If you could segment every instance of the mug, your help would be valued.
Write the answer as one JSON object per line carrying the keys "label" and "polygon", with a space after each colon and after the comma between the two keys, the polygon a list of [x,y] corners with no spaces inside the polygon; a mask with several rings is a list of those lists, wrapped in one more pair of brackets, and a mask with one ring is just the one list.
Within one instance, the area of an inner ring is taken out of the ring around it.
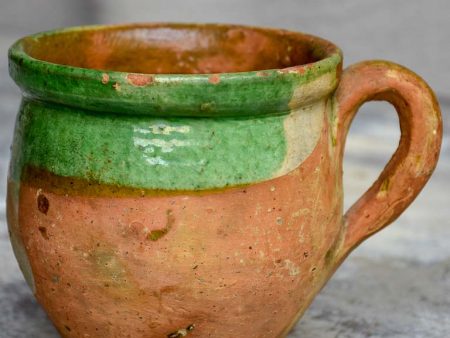
{"label": "mug", "polygon": [[[14,251],[27,282],[63,337],[258,337],[285,337],[341,262],[363,240],[395,220],[415,198],[429,178],[438,160],[442,131],[440,110],[433,92],[421,78],[403,67],[386,61],[366,61],[342,70],[342,52],[332,43],[311,35],[275,29],[215,24],[170,24],[166,23],[76,27],[27,36],[14,44],[9,51],[10,74],[24,93],[16,124],[8,182],[7,216]],[[397,150],[372,187],[343,215],[342,166],[345,138],[352,120],[362,103],[373,100],[389,101],[395,108],[400,119],[401,139]]]}

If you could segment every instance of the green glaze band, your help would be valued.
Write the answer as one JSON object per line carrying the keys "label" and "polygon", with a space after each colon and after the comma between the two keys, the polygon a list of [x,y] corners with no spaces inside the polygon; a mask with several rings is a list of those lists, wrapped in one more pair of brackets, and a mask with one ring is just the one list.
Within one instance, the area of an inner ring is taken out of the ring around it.
{"label": "green glaze band", "polygon": [[100,115],[27,100],[22,106],[16,132],[22,140],[22,154],[13,171],[20,174],[22,165],[29,165],[44,169],[60,176],[85,178],[96,182],[151,189],[194,189],[220,187],[257,181],[269,178],[280,168],[286,152],[286,145],[283,126],[284,116],[273,116],[253,119],[171,118],[130,117],[104,114]]}
{"label": "green glaze band", "polygon": [[[201,116],[205,117],[224,116],[245,116],[287,113],[292,109],[289,105],[294,89],[312,82],[325,74],[332,73],[336,76],[342,60],[341,53],[338,48],[328,53],[326,58],[311,64],[291,68],[219,74],[218,81],[211,81],[211,74],[141,74],[82,68],[52,63],[33,58],[26,52],[48,35],[64,34],[77,36],[77,32],[89,30],[118,29],[122,26],[95,26],[93,27],[74,28],[37,34],[18,41],[9,49],[10,75],[28,96],[44,100],[85,109],[123,114],[138,114],[158,116]],[[330,81],[309,99],[300,104],[310,104],[313,100],[330,93],[335,89],[336,81]],[[200,25],[179,24],[174,27],[188,28],[203,27]],[[133,77],[142,77],[138,84],[132,81]],[[213,27],[222,27],[219,25],[209,25]]]}
{"label": "green glaze band", "polygon": [[[341,54],[337,48],[305,35],[304,39],[323,43],[323,58],[313,63],[280,69],[216,74],[142,74],[77,67],[49,62],[32,57],[29,53],[40,43],[51,50],[43,38],[55,35],[70,34],[65,40],[77,39],[77,32],[103,30],[120,30],[122,26],[97,26],[48,32],[21,39],[11,47],[9,54],[11,76],[22,89],[25,95],[16,126],[11,177],[18,181],[26,167],[34,167],[62,177],[71,177],[104,184],[146,189],[181,190],[200,190],[254,183],[283,175],[298,166],[312,151],[321,133],[327,98],[337,85],[341,64]],[[184,29],[195,29],[208,26],[180,25]]]}

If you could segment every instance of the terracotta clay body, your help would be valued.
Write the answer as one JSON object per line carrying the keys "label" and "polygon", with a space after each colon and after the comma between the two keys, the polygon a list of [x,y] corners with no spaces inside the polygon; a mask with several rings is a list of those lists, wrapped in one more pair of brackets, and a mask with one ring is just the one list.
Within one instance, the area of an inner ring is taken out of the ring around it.
{"label": "terracotta clay body", "polygon": [[[19,40],[10,50],[10,73],[25,94],[16,125],[8,189],[8,222],[14,251],[28,283],[63,337],[284,337],[349,252],[359,243],[394,220],[420,192],[436,165],[442,134],[440,110],[431,90],[417,75],[400,66],[384,61],[366,61],[341,72],[342,58],[339,49],[327,41],[300,33],[230,25],[152,24],[75,28],[41,34]],[[377,181],[344,216],[342,210],[342,160],[346,134],[357,109],[367,100],[387,100],[397,108],[402,134],[400,146]]]}

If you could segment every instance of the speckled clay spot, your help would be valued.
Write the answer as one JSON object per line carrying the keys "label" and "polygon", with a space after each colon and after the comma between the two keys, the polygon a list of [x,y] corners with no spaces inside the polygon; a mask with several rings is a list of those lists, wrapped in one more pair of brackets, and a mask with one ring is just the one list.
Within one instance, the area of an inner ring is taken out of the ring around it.
{"label": "speckled clay spot", "polygon": [[220,83],[220,75],[218,74],[214,74],[209,76],[208,81],[212,84],[216,84]]}
{"label": "speckled clay spot", "polygon": [[107,73],[103,73],[102,76],[102,82],[103,84],[107,84],[109,81],[109,75]]}
{"label": "speckled clay spot", "polygon": [[153,83],[155,81],[154,80],[153,76],[142,74],[128,74],[127,77],[127,81],[132,85],[139,87],[148,85]]}
{"label": "speckled clay spot", "polygon": [[50,204],[48,200],[45,195],[41,194],[39,194],[37,198],[37,205],[40,212],[46,215],[48,212],[50,205]]}

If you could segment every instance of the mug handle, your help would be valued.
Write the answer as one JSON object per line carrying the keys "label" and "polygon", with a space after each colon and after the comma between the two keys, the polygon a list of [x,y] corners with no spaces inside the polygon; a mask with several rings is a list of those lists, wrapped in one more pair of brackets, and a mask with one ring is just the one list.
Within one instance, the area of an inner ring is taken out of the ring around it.
{"label": "mug handle", "polygon": [[385,61],[366,61],[351,66],[345,70],[334,96],[335,118],[333,125],[336,137],[338,166],[342,169],[342,163],[346,137],[353,118],[362,104],[368,101],[379,100],[390,102],[395,108],[399,117],[401,133],[399,146],[375,182],[343,216],[343,233],[338,258],[343,259],[362,241],[392,222],[409,206],[425,185],[437,164],[442,137],[442,122],[440,109],[435,96],[431,89],[418,75],[399,65]]}

